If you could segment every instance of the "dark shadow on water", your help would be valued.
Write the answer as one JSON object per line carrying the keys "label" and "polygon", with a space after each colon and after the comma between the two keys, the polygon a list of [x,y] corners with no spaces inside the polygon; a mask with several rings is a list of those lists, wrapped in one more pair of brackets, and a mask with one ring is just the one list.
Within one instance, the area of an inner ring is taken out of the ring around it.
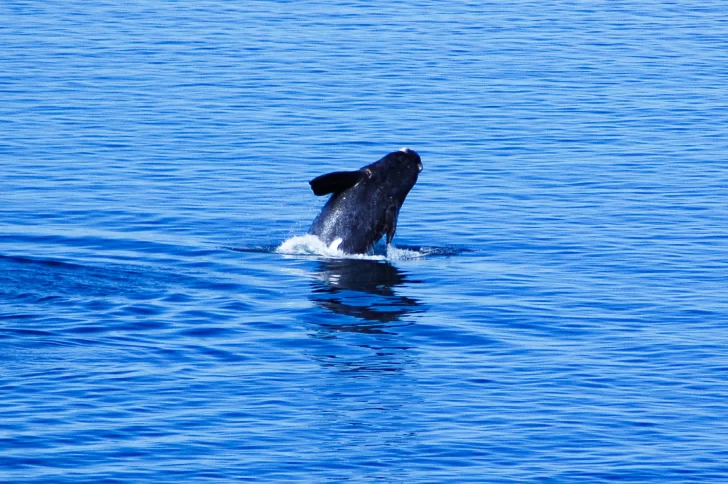
{"label": "dark shadow on water", "polygon": [[[317,308],[307,319],[314,329],[311,336],[320,342],[311,356],[323,366],[345,374],[388,373],[397,373],[412,364],[413,355],[404,335],[407,326],[414,324],[410,317],[427,309],[416,298],[400,294],[404,289],[418,282],[410,279],[407,274],[389,262],[376,260],[340,259],[317,261],[311,284],[310,299]],[[328,383],[334,386],[343,382],[337,379]]]}
{"label": "dark shadow on water", "polygon": [[318,261],[315,272],[310,299],[315,305],[336,315],[355,318],[360,321],[352,324],[349,318],[342,319],[341,324],[336,325],[339,330],[347,330],[359,332],[384,332],[387,325],[401,321],[404,316],[424,311],[422,304],[415,298],[398,294],[395,288],[417,282],[408,280],[407,275],[389,262],[376,260],[341,259],[335,260]]}

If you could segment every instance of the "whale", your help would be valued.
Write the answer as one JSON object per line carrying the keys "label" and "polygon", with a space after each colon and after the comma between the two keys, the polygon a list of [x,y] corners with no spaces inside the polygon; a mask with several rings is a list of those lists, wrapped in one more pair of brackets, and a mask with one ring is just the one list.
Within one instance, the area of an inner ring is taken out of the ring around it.
{"label": "whale", "polygon": [[368,254],[385,234],[387,245],[391,244],[396,232],[398,216],[406,197],[414,186],[423,167],[420,156],[412,149],[403,148],[398,151],[392,152],[375,162],[354,171],[338,171],[318,176],[309,182],[314,194],[318,196],[331,195],[321,211],[312,223],[308,233],[316,236],[331,249],[338,250],[348,254]]}

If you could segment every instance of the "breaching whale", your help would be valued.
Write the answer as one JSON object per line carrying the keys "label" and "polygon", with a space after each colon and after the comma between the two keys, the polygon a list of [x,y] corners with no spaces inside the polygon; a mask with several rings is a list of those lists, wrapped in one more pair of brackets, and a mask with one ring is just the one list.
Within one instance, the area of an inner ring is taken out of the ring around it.
{"label": "breaching whale", "polygon": [[395,234],[399,211],[407,195],[415,184],[422,169],[421,157],[413,150],[403,148],[398,151],[390,153],[379,160],[356,171],[345,171],[329,173],[315,178],[309,182],[315,196],[332,195],[312,224],[308,233],[316,236],[328,246],[350,254],[367,254],[386,233],[386,243],[390,244]]}

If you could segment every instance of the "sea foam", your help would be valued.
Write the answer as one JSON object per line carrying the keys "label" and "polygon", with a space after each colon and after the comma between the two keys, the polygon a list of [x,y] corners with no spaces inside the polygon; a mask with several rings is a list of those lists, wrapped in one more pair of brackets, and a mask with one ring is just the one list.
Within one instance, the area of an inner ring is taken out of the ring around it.
{"label": "sea foam", "polygon": [[374,254],[348,254],[339,249],[341,242],[340,238],[335,239],[331,244],[327,245],[316,236],[309,234],[299,236],[294,236],[284,241],[281,245],[276,248],[276,252],[288,255],[313,256],[342,259],[344,258],[355,259],[380,260],[396,260],[413,259],[425,256],[428,252],[402,248],[398,248],[393,245],[386,246],[385,253],[379,253],[375,250]]}

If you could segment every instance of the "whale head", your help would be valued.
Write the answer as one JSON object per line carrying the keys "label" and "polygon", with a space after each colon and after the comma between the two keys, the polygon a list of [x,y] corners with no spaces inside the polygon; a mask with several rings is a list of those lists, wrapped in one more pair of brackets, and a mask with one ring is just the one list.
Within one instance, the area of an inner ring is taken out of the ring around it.
{"label": "whale head", "polygon": [[399,212],[408,194],[415,184],[422,169],[421,157],[414,151],[403,147],[401,150],[389,153],[379,160],[354,171],[338,171],[319,176],[309,182],[314,193],[319,196],[331,194],[330,198],[312,224],[309,233],[317,236],[328,245],[338,241],[337,248],[347,253],[366,253],[386,234],[386,243],[390,244],[395,234]]}
{"label": "whale head", "polygon": [[403,148],[399,150],[388,154],[378,161],[366,166],[361,169],[364,175],[363,181],[372,186],[380,193],[387,193],[401,205],[409,192],[416,183],[419,175],[423,168],[420,156],[414,150]]}

